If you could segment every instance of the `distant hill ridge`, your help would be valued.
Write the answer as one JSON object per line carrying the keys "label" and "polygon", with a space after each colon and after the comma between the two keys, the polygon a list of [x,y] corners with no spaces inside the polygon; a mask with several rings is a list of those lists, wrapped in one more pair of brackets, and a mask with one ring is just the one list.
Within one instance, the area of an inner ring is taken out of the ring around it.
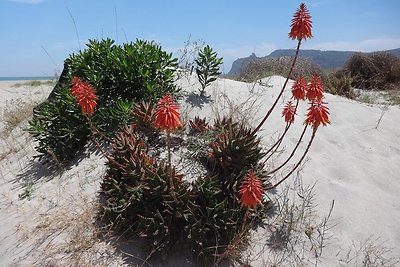
{"label": "distant hill ridge", "polygon": [[[324,69],[336,68],[343,66],[346,61],[354,54],[361,52],[351,51],[332,51],[310,50],[299,50],[299,56],[310,59],[314,63]],[[254,53],[248,57],[244,58],[240,58],[234,61],[230,70],[227,75],[235,75],[239,74],[243,66],[247,65],[250,61],[255,60],[259,60],[271,58],[275,58],[285,56],[294,56],[296,49],[279,49],[274,51],[270,54],[264,57],[257,57]],[[391,50],[364,53],[367,54],[379,52],[384,52],[393,54],[400,57],[400,48]]]}

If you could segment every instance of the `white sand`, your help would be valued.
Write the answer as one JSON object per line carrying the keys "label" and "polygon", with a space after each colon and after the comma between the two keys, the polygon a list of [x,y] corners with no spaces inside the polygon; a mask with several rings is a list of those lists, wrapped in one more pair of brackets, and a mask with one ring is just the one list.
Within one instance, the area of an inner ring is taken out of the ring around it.
{"label": "white sand", "polygon": [[[321,219],[327,216],[331,204],[334,199],[334,207],[329,225],[334,226],[328,232],[321,257],[316,260],[309,250],[301,257],[310,265],[317,260],[318,266],[362,266],[363,255],[362,246],[367,240],[391,249],[384,257],[400,257],[400,108],[395,106],[372,106],[332,95],[326,94],[331,116],[331,125],[319,129],[315,140],[308,155],[308,159],[299,174],[305,186],[315,184],[315,212]],[[9,152],[0,162],[0,266],[30,266],[36,257],[31,255],[21,260],[30,249],[37,235],[32,232],[46,214],[52,214],[67,206],[80,207],[87,205],[84,201],[95,200],[104,168],[104,160],[95,155],[74,164],[61,175],[53,177],[31,159],[35,152],[31,137],[17,129],[7,138],[2,140],[0,148],[1,153]],[[270,106],[284,82],[283,77],[273,76],[262,81],[270,86],[255,85],[222,79],[207,88],[210,98],[201,100],[189,93],[199,87],[194,77],[183,78],[177,82],[187,94],[181,101],[181,111],[184,117],[193,117],[197,114],[201,117],[214,118],[216,114],[231,113],[238,117],[244,116],[246,121],[254,127]],[[27,88],[10,88],[11,82],[0,82],[0,111],[4,111],[12,99],[42,97],[50,91],[51,87]],[[264,125],[262,133],[264,145],[268,146],[284,127],[281,111],[284,103],[280,102],[270,119]],[[285,150],[280,157],[272,162],[278,164],[290,153],[302,129],[305,111],[307,104],[302,102],[295,124],[285,139]],[[261,257],[254,256],[267,243],[268,229],[260,230],[255,233],[250,259],[252,266],[264,266],[274,261],[268,254]],[[23,181],[40,176],[40,181],[33,186],[33,195],[31,200],[20,200],[18,196],[25,190],[20,186]],[[299,189],[299,181],[294,174],[285,184]],[[110,263],[123,263],[120,258]],[[286,186],[278,186],[278,193]],[[40,258],[40,250],[33,254]],[[171,262],[162,266],[175,266]],[[5,127],[1,120],[0,131]],[[304,149],[306,143],[301,145],[300,152]],[[290,162],[294,163],[299,155]],[[48,182],[45,178],[54,178]]]}

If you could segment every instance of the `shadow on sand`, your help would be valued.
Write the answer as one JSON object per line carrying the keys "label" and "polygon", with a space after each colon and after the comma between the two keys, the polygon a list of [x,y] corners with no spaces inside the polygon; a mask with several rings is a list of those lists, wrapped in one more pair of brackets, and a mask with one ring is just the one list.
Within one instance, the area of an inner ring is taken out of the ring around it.
{"label": "shadow on sand", "polygon": [[212,101],[211,96],[201,96],[195,93],[190,93],[187,97],[186,102],[190,104],[191,106],[192,107],[203,108],[205,104],[208,104],[213,102],[213,99]]}

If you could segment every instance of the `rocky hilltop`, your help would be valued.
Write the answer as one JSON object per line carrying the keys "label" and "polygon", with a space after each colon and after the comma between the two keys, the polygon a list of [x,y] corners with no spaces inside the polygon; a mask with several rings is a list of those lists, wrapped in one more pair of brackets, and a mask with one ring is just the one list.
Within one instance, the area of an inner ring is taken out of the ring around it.
{"label": "rocky hilltop", "polygon": [[[309,59],[320,67],[324,69],[328,69],[341,67],[352,55],[359,52],[353,51],[332,51],[310,50],[300,50],[299,55],[301,57]],[[247,57],[238,59],[233,62],[231,70],[229,71],[227,75],[238,75],[243,67],[247,65],[250,62],[256,60],[260,60],[272,58],[276,58],[286,56],[295,56],[295,49],[280,49],[274,51],[270,54],[264,57],[257,57],[254,53]],[[400,57],[400,48],[390,50],[382,51],[377,52],[384,52],[394,54]]]}

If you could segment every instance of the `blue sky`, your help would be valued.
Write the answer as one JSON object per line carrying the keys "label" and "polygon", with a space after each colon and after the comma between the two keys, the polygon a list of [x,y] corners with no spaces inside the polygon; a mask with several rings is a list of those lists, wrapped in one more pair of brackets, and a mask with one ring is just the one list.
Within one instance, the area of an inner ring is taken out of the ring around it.
{"label": "blue sky", "polygon": [[[233,60],[240,57],[245,57],[254,52],[259,56],[264,56],[276,49],[285,48],[295,48],[296,42],[288,39],[291,18],[301,1],[285,0],[279,1],[265,0],[261,1],[225,0],[175,0],[142,1],[130,0],[0,0],[0,77],[9,76],[50,76],[62,70],[63,62],[70,54],[84,48],[88,39],[111,37],[120,43],[134,41],[138,38],[157,41],[166,51],[175,53],[184,46],[190,35],[192,41],[201,40],[210,45],[224,58],[224,73],[229,71]],[[305,2],[312,16],[314,38],[306,41],[302,49],[373,51],[400,48],[400,1],[396,0],[310,0]],[[75,21],[79,37],[78,41],[73,20]]]}

